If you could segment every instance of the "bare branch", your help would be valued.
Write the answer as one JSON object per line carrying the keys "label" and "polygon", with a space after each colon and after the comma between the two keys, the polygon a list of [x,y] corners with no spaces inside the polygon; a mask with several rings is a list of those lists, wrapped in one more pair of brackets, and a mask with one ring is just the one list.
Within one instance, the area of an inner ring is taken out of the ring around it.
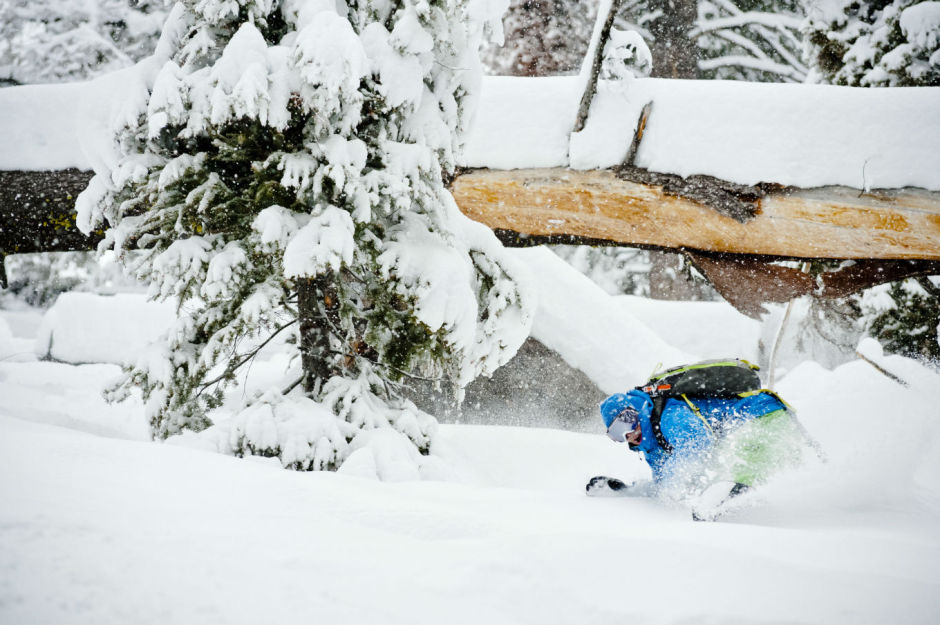
{"label": "bare branch", "polygon": [[699,61],[699,67],[704,70],[715,69],[719,67],[738,66],[772,73],[798,80],[802,79],[798,71],[791,67],[771,60],[756,59],[752,57],[744,56],[727,56],[711,59],[707,59]]}
{"label": "bare branch", "polygon": [[925,276],[921,276],[916,279],[919,285],[930,295],[935,298],[940,299],[940,287],[934,284]]}
{"label": "bare branch", "polygon": [[909,386],[909,383],[901,378],[890,372],[863,354],[859,351],[856,351],[856,355],[862,360],[866,362],[888,378],[905,387]]}
{"label": "bare branch", "polygon": [[730,42],[743,48],[752,54],[757,58],[770,60],[770,58],[754,41],[743,35],[731,30],[720,30],[710,34]]}
{"label": "bare branch", "polygon": [[755,29],[783,60],[802,72],[805,75],[809,70],[780,39],[780,35],[787,35],[793,49],[800,49],[801,43],[792,35],[788,29],[777,29],[773,30],[763,26],[756,26]]}
{"label": "bare branch", "polygon": [[767,26],[775,29],[786,28],[800,29],[802,19],[793,16],[782,14],[774,14],[759,12],[736,13],[731,16],[698,21],[690,35],[695,36],[721,29],[757,25]]}
{"label": "bare branch", "polygon": [[622,0],[612,0],[608,14],[602,26],[593,57],[590,73],[581,98],[577,115],[572,132],[580,132],[584,128],[596,90],[604,55],[604,50],[616,15],[622,3]]}
{"label": "bare branch", "polygon": [[638,150],[643,137],[651,110],[653,102],[649,101],[642,109],[637,124],[633,139],[631,145],[623,162],[621,167],[631,168],[635,166],[635,161]]}

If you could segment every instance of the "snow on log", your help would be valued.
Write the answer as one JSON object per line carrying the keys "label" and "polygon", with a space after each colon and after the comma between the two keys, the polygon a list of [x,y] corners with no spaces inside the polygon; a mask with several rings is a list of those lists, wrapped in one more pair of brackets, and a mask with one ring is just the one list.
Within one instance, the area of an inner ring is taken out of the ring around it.
{"label": "snow on log", "polygon": [[[572,133],[582,88],[578,77],[521,78],[517,77],[484,77],[473,119],[459,165],[470,168],[509,169],[568,167],[581,170],[608,169],[622,164],[632,141],[641,109],[651,101],[654,107],[633,164],[650,172],[682,176],[705,175],[744,185],[767,183],[806,188],[838,185],[861,189],[918,187],[940,192],[940,87],[874,89],[815,85],[655,79],[637,79],[627,82],[600,81],[583,131]],[[110,130],[128,122],[125,103],[147,96],[146,63],[83,83],[0,88],[0,170],[54,170],[70,168],[105,171],[114,158]]]}
{"label": "snow on log", "polygon": [[571,133],[581,93],[577,77],[527,78],[491,77],[483,81],[480,100],[460,164],[466,168],[497,169],[567,168],[582,170],[607,169],[622,165],[633,139],[642,108],[650,102],[654,103],[633,165],[648,171],[685,177],[703,175],[743,185],[773,184],[803,188],[842,186],[863,190],[915,187],[940,192],[940,87],[902,88],[859,88],[816,85],[656,79],[639,79],[618,83],[601,80],[583,131]]}

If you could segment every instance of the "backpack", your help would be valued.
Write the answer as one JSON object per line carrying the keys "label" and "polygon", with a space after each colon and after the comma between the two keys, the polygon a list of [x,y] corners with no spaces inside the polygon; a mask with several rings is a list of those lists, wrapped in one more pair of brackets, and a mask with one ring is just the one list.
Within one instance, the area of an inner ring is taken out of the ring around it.
{"label": "backpack", "polygon": [[655,375],[637,389],[649,395],[653,404],[650,420],[655,438],[660,447],[668,453],[672,453],[672,445],[665,439],[660,426],[662,413],[668,398],[683,398],[695,410],[694,404],[688,401],[688,397],[737,399],[741,394],[760,390],[762,386],[757,371],[760,367],[741,359],[728,359],[726,360],[711,360],[672,368]]}

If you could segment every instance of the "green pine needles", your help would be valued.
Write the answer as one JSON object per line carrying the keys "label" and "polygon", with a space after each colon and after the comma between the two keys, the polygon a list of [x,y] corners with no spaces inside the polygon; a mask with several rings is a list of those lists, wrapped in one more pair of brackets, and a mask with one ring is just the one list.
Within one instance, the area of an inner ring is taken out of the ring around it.
{"label": "green pine needles", "polygon": [[[498,34],[499,24],[473,0],[323,2],[292,0],[187,0],[174,7],[146,78],[148,90],[137,115],[116,131],[121,157],[107,176],[98,175],[78,202],[82,227],[108,226],[104,247],[116,250],[156,298],[178,301],[179,320],[169,334],[132,365],[108,396],[117,401],[140,389],[155,438],[211,428],[225,451],[279,457],[286,468],[334,469],[384,429],[426,454],[436,422],[403,398],[401,385],[413,376],[448,381],[460,388],[508,360],[528,334],[529,308],[517,268],[488,230],[461,215],[442,180],[455,167],[455,154],[480,74],[477,47],[486,32]],[[262,350],[281,350],[291,363],[280,381],[261,390],[223,424],[211,412],[232,401],[226,393]]]}
{"label": "green pine needles", "polygon": [[882,87],[940,86],[940,4],[927,0],[822,0],[807,4],[807,20],[804,26],[806,41],[806,55],[817,75],[816,80],[836,85]]}

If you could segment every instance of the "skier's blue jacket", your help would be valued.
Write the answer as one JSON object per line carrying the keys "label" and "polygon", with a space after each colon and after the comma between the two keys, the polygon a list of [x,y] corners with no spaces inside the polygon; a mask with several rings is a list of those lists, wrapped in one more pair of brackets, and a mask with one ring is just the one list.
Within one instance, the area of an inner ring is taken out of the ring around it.
{"label": "skier's blue jacket", "polygon": [[650,418],[654,404],[649,395],[639,390],[632,390],[626,393],[610,396],[602,405],[602,415],[608,428],[615,416],[629,405],[637,410],[642,433],[642,441],[631,449],[644,452],[644,458],[651,468],[654,482],[669,480],[687,459],[703,455],[726,432],[745,421],[786,409],[786,405],[772,393],[762,392],[736,399],[698,398],[691,399],[699,414],[683,398],[670,398],[666,400],[660,420],[660,429],[665,439],[672,447],[672,452],[665,451],[656,440]]}

